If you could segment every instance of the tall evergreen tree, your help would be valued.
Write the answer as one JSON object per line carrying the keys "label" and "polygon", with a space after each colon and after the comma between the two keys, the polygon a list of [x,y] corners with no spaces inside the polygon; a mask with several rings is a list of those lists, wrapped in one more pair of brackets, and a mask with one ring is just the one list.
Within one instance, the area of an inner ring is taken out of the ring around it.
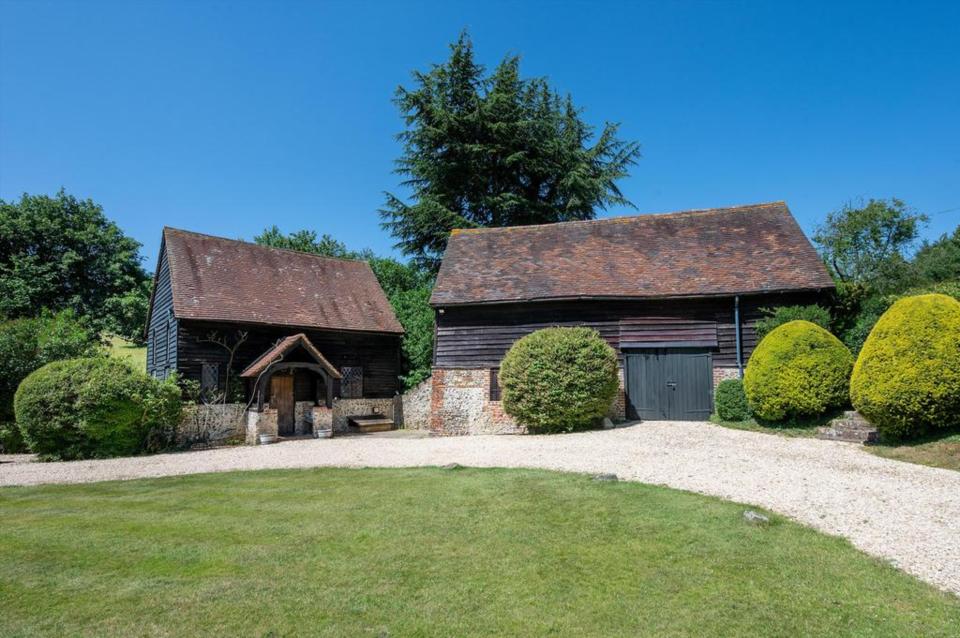
{"label": "tall evergreen tree", "polygon": [[452,228],[523,225],[595,218],[597,211],[613,206],[633,206],[616,185],[640,156],[640,144],[619,139],[618,124],[606,122],[598,135],[582,118],[582,113],[569,96],[560,96],[544,78],[522,79],[517,56],[506,56],[490,76],[475,60],[470,37],[464,32],[452,46],[449,60],[424,72],[414,72],[414,88],[398,88],[395,99],[407,127],[397,138],[403,143],[403,154],[396,162],[396,173],[407,177],[402,184],[413,192],[410,203],[388,192],[382,213],[383,225],[397,240],[397,247],[427,269],[436,270]]}

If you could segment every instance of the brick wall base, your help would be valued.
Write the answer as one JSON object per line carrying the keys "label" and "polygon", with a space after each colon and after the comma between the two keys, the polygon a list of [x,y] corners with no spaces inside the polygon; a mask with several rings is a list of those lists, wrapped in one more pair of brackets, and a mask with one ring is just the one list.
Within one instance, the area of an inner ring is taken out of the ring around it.
{"label": "brick wall base", "polygon": [[739,370],[735,367],[732,368],[728,367],[713,367],[713,386],[714,390],[721,381],[729,379],[735,379],[739,378]]}

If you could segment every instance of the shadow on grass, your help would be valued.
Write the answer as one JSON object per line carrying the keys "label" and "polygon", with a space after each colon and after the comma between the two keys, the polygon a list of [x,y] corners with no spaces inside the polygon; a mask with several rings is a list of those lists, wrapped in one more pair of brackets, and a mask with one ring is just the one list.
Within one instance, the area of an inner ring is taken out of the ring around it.
{"label": "shadow on grass", "polygon": [[778,422],[768,421],[754,417],[743,421],[725,421],[715,414],[711,415],[710,422],[721,426],[730,428],[791,437],[815,437],[817,427],[826,426],[832,420],[842,415],[844,410],[838,409],[815,417],[793,418]]}
{"label": "shadow on grass", "polygon": [[867,450],[876,455],[897,460],[935,467],[960,471],[960,428],[946,430],[927,434],[911,439],[897,439],[881,436],[877,443],[866,446]]}

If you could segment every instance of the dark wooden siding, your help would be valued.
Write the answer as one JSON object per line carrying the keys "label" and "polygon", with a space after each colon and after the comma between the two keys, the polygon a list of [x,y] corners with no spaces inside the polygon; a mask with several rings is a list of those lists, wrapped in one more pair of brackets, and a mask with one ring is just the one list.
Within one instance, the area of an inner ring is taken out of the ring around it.
{"label": "dark wooden siding", "polygon": [[[437,314],[434,365],[439,368],[497,368],[504,354],[517,339],[538,329],[553,326],[585,326],[595,328],[621,355],[621,343],[659,339],[667,341],[709,341],[715,331],[716,346],[711,348],[714,366],[736,366],[736,341],[733,298],[700,298],[696,299],[652,301],[579,301],[449,307]],[[742,346],[744,363],[757,343],[753,325],[762,315],[760,308],[771,306],[816,303],[820,298],[815,293],[762,295],[741,297]]]}
{"label": "dark wooden siding", "polygon": [[164,378],[171,372],[177,369],[177,322],[173,315],[173,299],[170,278],[170,271],[165,248],[161,245],[161,251],[158,263],[156,281],[151,311],[148,321],[147,346],[147,373],[158,378]]}
{"label": "dark wooden siding", "polygon": [[[226,350],[218,345],[203,341],[212,332],[227,336],[232,343],[238,330],[246,330],[249,338],[237,351],[230,377],[235,379],[240,372],[283,337],[303,332],[331,364],[339,370],[346,366],[360,366],[363,370],[363,396],[368,398],[391,397],[399,390],[399,336],[394,335],[302,330],[293,328],[244,326],[190,321],[182,320],[178,326],[178,371],[185,378],[199,380],[203,363],[218,363],[221,367],[221,384],[225,376],[225,369],[229,356]],[[305,385],[301,385],[301,393],[306,394]]]}

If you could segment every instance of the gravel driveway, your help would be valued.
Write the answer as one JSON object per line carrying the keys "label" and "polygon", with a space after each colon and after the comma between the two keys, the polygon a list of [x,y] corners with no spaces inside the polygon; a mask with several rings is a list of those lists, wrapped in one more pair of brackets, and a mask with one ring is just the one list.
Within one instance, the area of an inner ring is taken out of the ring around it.
{"label": "gravel driveway", "polygon": [[134,458],[54,463],[0,463],[0,485],[30,485],[46,483],[72,483],[236,470],[327,466],[376,467],[420,466],[458,463],[467,466],[527,467],[595,473],[612,472],[625,479],[669,486],[765,507],[825,532],[845,537],[861,550],[886,559],[910,573],[941,588],[960,595],[960,472],[931,468],[880,458],[849,444],[807,439],[793,439],[723,428],[708,423],[652,422],[614,430],[551,436],[481,436],[446,438],[362,437],[293,441],[262,447],[241,447]]}

